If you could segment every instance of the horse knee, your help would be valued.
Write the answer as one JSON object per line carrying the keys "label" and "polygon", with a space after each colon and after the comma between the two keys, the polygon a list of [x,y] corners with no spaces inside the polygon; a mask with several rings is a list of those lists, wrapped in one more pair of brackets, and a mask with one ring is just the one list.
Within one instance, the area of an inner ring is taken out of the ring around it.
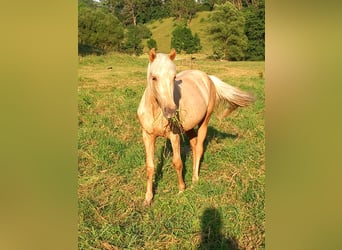
{"label": "horse knee", "polygon": [[175,170],[179,170],[183,168],[183,166],[181,158],[176,157],[178,158],[173,158],[172,162],[174,167],[177,169]]}
{"label": "horse knee", "polygon": [[147,167],[146,170],[146,175],[147,179],[152,179],[152,178],[154,174],[154,167]]}
{"label": "horse knee", "polygon": [[196,155],[200,157],[202,156],[204,149],[203,150],[203,145],[201,144],[197,144],[196,149]]}

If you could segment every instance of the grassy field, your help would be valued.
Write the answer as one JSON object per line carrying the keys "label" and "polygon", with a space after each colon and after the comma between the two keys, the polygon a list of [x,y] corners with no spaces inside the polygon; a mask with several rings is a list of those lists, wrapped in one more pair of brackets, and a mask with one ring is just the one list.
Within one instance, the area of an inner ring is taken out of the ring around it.
{"label": "grassy field", "polygon": [[[172,167],[170,146],[163,137],[157,140],[155,158],[156,168],[154,201],[149,209],[143,206],[146,184],[144,149],[136,111],[146,83],[147,56],[133,57],[117,54],[101,56],[88,56],[80,59],[78,95],[79,105],[78,155],[79,159],[79,249],[265,249],[265,151],[264,118],[265,107],[264,90],[264,62],[223,62],[201,59],[192,64],[192,68],[196,68],[217,76],[233,85],[254,93],[258,99],[253,106],[237,110],[229,117],[221,121],[213,115],[209,125],[208,136],[205,143],[205,151],[201,167],[199,183],[191,188],[192,166],[191,152],[186,136],[182,146],[182,156],[185,164],[184,175],[188,187],[183,193],[178,194],[176,171]],[[190,68],[181,60],[176,60],[178,71]]]}

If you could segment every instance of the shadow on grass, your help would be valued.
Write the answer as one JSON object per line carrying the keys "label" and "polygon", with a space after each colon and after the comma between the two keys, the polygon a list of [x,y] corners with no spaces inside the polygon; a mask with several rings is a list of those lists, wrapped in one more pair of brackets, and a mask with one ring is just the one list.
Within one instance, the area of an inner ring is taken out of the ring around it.
{"label": "shadow on grass", "polygon": [[238,134],[231,134],[217,130],[216,128],[209,126],[208,127],[207,136],[205,141],[204,144],[204,152],[205,152],[208,145],[213,140],[234,139],[236,139],[238,136]]}
{"label": "shadow on grass", "polygon": [[[157,190],[159,182],[163,177],[163,168],[168,158],[172,158],[172,147],[170,142],[167,138],[166,141],[160,150],[159,154],[158,155],[158,163],[156,164],[155,175],[153,186],[154,194]],[[181,145],[181,156],[183,164],[183,168],[182,175],[184,180],[187,172],[185,165],[187,159],[187,155],[190,153],[191,149],[188,141],[186,141],[186,136],[184,136],[185,141],[184,142],[182,138]],[[174,168],[174,172],[176,176],[176,172]],[[177,185],[177,182],[175,182],[175,185]]]}
{"label": "shadow on grass", "polygon": [[[159,182],[163,177],[163,169],[162,169],[165,164],[165,160],[170,157],[172,157],[172,147],[170,141],[166,140],[160,151],[158,158],[158,163],[156,166],[155,174],[155,178],[153,186],[154,194],[157,190]],[[208,146],[212,140],[233,139],[237,138],[239,135],[226,133],[215,129],[214,127],[208,126],[207,136],[204,142],[204,151],[203,155],[205,155],[206,150]],[[186,162],[189,157],[192,162],[191,148],[188,137],[184,135],[181,140],[181,156],[183,164],[183,179],[185,179],[186,174],[188,170],[186,168]],[[203,160],[203,156],[202,155],[201,164]]]}
{"label": "shadow on grass", "polygon": [[78,55],[82,56],[91,55],[95,55],[99,56],[100,55],[104,55],[105,53],[106,52],[102,49],[98,48],[88,45],[78,43]]}
{"label": "shadow on grass", "polygon": [[158,162],[158,163],[156,166],[154,183],[153,184],[153,191],[155,194],[158,188],[159,181],[161,180],[163,176],[163,172],[162,169],[165,163],[165,160],[171,155],[172,151],[172,149],[170,141],[165,139],[166,141],[164,145],[162,147],[160,151]]}
{"label": "shadow on grass", "polygon": [[221,231],[222,231],[222,218],[220,212],[215,208],[207,208],[204,212],[201,219],[201,242],[197,249],[200,250],[222,249],[229,250],[239,250],[238,245],[235,239],[229,239],[225,238]]}
{"label": "shadow on grass", "polygon": [[231,134],[224,132],[218,130],[213,127],[209,126],[208,127],[207,136],[204,142],[204,152],[202,157],[200,161],[199,174],[200,177],[201,167],[202,163],[205,156],[205,151],[206,153],[207,148],[211,141],[215,140],[219,142],[220,142],[220,140],[228,139],[232,140],[237,138],[239,136],[236,134]]}

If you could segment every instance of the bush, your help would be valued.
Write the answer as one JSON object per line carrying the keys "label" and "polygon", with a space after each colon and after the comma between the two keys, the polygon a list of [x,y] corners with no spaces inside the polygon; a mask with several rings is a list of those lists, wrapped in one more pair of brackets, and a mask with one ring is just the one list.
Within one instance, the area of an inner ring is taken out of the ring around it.
{"label": "bush", "polygon": [[150,38],[147,42],[147,47],[148,45],[149,50],[153,48],[155,48],[157,51],[157,43],[154,39]]}
{"label": "bush", "polygon": [[97,55],[101,55],[105,54],[105,51],[102,49],[90,46],[91,45],[86,45],[78,43],[78,54],[82,56],[93,54]]}
{"label": "bush", "polygon": [[140,31],[139,27],[135,26],[129,26],[127,31],[125,40],[123,48],[124,52],[131,54],[140,55],[142,54],[143,50],[142,40]]}
{"label": "bush", "polygon": [[151,37],[152,36],[152,32],[148,29],[148,27],[142,24],[138,24],[137,27],[139,31],[140,37],[143,39],[147,39]]}
{"label": "bush", "polygon": [[193,37],[191,30],[188,28],[184,26],[178,26],[173,30],[171,40],[171,47],[177,49],[175,50],[179,53],[183,51],[184,51],[188,54],[196,53],[197,52],[201,50],[200,39],[196,33]]}
{"label": "bush", "polygon": [[197,10],[198,12],[203,11],[210,11],[212,10],[210,4],[208,3],[202,3],[204,4],[199,4],[197,8]]}
{"label": "bush", "polygon": [[246,20],[246,34],[248,38],[248,44],[246,56],[248,60],[265,60],[265,11],[264,0],[260,0],[258,6],[250,6],[245,8],[243,12]]}
{"label": "bush", "polygon": [[245,25],[245,21],[244,17],[241,12],[237,10],[235,6],[229,2],[228,2],[223,5],[220,5],[215,13],[210,20],[212,23],[210,30],[210,32],[212,35],[212,39],[217,42],[213,45],[214,57],[221,57],[223,54],[223,58],[234,61],[245,60],[245,53],[247,49],[247,37],[244,32]]}

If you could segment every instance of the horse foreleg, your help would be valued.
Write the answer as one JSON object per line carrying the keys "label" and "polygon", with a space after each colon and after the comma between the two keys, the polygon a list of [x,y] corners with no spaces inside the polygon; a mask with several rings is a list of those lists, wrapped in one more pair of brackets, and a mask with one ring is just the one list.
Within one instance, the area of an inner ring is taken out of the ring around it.
{"label": "horse foreleg", "polygon": [[172,161],[176,171],[177,172],[178,182],[179,191],[183,191],[185,188],[185,184],[183,178],[182,172],[183,168],[183,164],[181,159],[180,146],[180,138],[179,134],[176,134],[170,133],[170,140],[172,145],[173,155]]}
{"label": "horse foreleg", "polygon": [[[197,138],[197,134],[195,130],[193,129],[190,130],[186,132],[186,133],[189,139],[191,148],[192,149],[193,159],[193,178],[196,171],[196,152]],[[197,174],[197,178],[198,180],[198,176]],[[194,180],[193,181],[194,183]]]}
{"label": "horse foreleg", "polygon": [[198,131],[197,139],[195,149],[195,154],[193,166],[193,171],[192,182],[195,183],[198,181],[199,177],[199,171],[200,161],[203,154],[204,149],[203,145],[207,134],[208,124],[209,119],[207,119],[199,126]]}
{"label": "horse foreleg", "polygon": [[154,135],[148,134],[144,129],[143,131],[143,139],[145,148],[146,164],[147,185],[147,190],[146,192],[144,204],[149,206],[151,204],[153,197],[153,185],[154,165],[153,159],[154,157],[154,151],[156,138]]}

